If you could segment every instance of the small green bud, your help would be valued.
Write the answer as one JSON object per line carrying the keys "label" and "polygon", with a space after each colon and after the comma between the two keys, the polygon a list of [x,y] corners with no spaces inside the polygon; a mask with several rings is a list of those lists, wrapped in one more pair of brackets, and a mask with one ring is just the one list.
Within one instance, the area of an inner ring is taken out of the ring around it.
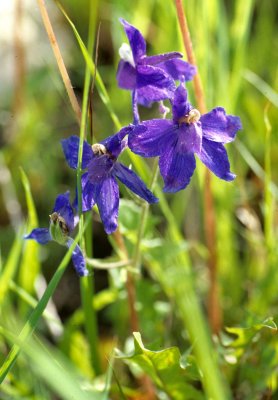
{"label": "small green bud", "polygon": [[54,212],[54,213],[50,215],[50,228],[49,228],[52,239],[58,243],[62,245],[65,245],[68,240],[69,230],[69,229],[64,218],[60,216],[57,212]]}

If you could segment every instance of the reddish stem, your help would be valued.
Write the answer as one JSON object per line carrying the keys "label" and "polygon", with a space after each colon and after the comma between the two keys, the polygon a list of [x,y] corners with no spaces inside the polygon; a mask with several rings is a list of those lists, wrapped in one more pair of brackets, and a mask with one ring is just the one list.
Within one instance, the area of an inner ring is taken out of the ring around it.
{"label": "reddish stem", "polygon": [[[206,170],[205,177],[204,208],[204,219],[206,243],[209,253],[208,261],[210,288],[209,286],[208,303],[208,311],[211,328],[214,333],[218,333],[221,328],[222,316],[219,300],[218,292],[217,271],[217,261],[216,238],[216,225],[215,210],[211,186],[211,176],[209,170]],[[196,61],[193,49],[189,30],[185,14],[182,3],[182,0],[175,0],[178,19],[182,35],[184,46],[187,54],[188,60],[191,64],[196,65]],[[193,79],[194,90],[199,111],[203,114],[207,112],[204,94],[200,76],[197,72]]]}

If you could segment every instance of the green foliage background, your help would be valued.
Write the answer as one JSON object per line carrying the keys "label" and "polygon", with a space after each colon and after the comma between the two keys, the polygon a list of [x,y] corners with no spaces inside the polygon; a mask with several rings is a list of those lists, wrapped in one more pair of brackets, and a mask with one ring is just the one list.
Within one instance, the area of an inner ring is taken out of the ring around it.
{"label": "green foliage background", "polygon": [[[278,396],[277,380],[278,348],[276,324],[278,312],[277,226],[278,92],[278,40],[277,30],[278,6],[275,1],[267,0],[260,1],[188,0],[184,4],[208,108],[223,106],[229,114],[239,115],[244,126],[236,141],[227,147],[236,180],[230,184],[211,177],[217,217],[217,246],[219,294],[223,318],[223,330],[214,341],[221,370],[234,399],[266,399]],[[205,315],[209,282],[206,264],[207,254],[204,237],[204,167],[198,162],[196,173],[189,187],[175,195],[167,195],[161,207],[151,206],[142,247],[143,275],[137,282],[137,306],[140,319],[142,341],[137,335],[133,352],[125,285],[125,270],[95,271],[93,278],[96,293],[92,302],[98,315],[99,345],[102,373],[97,375],[90,354],[90,345],[84,329],[84,308],[81,304],[79,282],[72,268],[67,269],[53,296],[53,309],[48,309],[38,323],[32,342],[26,342],[18,359],[0,388],[0,399],[105,399],[140,398],[140,386],[137,379],[139,365],[156,385],[158,398],[189,399],[209,398],[205,392],[188,325],[184,322],[182,293],[186,305],[187,279],[192,280]],[[13,20],[10,40],[2,35],[4,63],[0,93],[0,243],[1,250],[0,301],[0,362],[4,362],[12,343],[22,346],[16,337],[64,256],[65,250],[53,243],[43,248],[32,242],[23,242],[22,235],[37,226],[48,227],[48,220],[56,195],[70,188],[73,197],[77,179],[74,172],[66,166],[59,141],[73,134],[79,134],[79,128],[69,103],[35,0],[24,1],[21,30],[18,51],[16,38],[18,20]],[[90,3],[95,9],[100,28],[97,66],[115,113],[123,126],[131,122],[130,92],[118,89],[116,79],[119,46],[126,38],[118,20],[121,16],[140,29],[147,41],[149,55],[176,50],[184,53],[173,1],[152,0],[66,1],[61,2],[83,41],[87,42]],[[49,0],[47,7],[75,91],[81,103],[86,63],[71,27],[55,3]],[[124,199],[120,211],[120,227],[131,255],[135,244],[141,216],[141,205],[135,203],[125,188],[121,188]],[[99,91],[96,87],[92,98],[94,139],[99,141],[118,130],[110,112],[102,101]],[[92,245],[95,259],[118,260],[112,241],[106,238],[98,216],[94,213]],[[152,159],[142,165],[134,155],[134,167],[148,184],[150,178],[146,168],[152,166]],[[158,116],[157,106],[147,109],[140,109],[142,120]],[[191,82],[188,87],[193,105],[195,101]],[[119,358],[114,357],[115,346],[122,350]],[[128,154],[121,158],[130,164]],[[163,185],[159,179],[156,191]],[[158,377],[159,367],[165,371]],[[3,11],[1,18],[7,18]]]}

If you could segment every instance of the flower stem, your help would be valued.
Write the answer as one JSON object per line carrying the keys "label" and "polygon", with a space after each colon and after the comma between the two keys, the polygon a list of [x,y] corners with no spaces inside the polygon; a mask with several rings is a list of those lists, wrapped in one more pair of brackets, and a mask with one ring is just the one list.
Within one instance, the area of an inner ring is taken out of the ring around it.
{"label": "flower stem", "polygon": [[[80,285],[82,305],[84,314],[85,331],[86,331],[90,352],[90,356],[91,364],[96,375],[99,375],[101,372],[98,337],[97,318],[93,303],[94,288],[92,275],[81,278],[80,281]],[[78,155],[77,178],[78,206],[78,212],[80,220],[79,224],[79,228],[82,232],[83,225],[82,204],[82,186],[81,182],[82,172],[82,164],[83,146],[86,132],[88,104],[90,88],[90,69],[86,63],[82,108],[80,131],[79,150]],[[90,15],[88,41],[88,51],[91,55],[93,51],[95,26],[96,14],[96,4],[94,7],[90,6]],[[91,254],[91,246],[87,238],[87,248]],[[83,237],[81,246],[84,250],[85,246],[85,241]]]}
{"label": "flower stem", "polygon": [[137,92],[138,91],[134,90],[132,92],[132,101],[133,119],[133,124],[136,125],[140,122],[140,119],[138,109],[137,96]]}
{"label": "flower stem", "polygon": [[[143,203],[142,210],[140,220],[139,228],[138,232],[137,239],[135,246],[133,258],[133,262],[134,268],[139,272],[141,260],[141,244],[143,237],[149,209],[149,203],[145,202]],[[150,189],[152,192],[154,188],[156,183],[159,169],[158,164],[158,158],[156,158],[154,162],[152,173],[152,175],[150,185]]]}
{"label": "flower stem", "polygon": [[[204,199],[204,221],[206,242],[209,253],[208,259],[209,279],[210,283],[208,297],[208,309],[209,319],[212,331],[217,334],[220,331],[222,322],[222,315],[219,300],[217,274],[217,261],[216,238],[216,223],[214,203],[211,185],[211,176],[210,172],[207,168],[205,174]],[[182,3],[182,0],[175,0],[178,19],[182,35],[184,46],[187,54],[188,60],[191,64],[196,65],[196,61],[189,30],[185,14]],[[198,72],[197,72],[193,79],[194,90],[199,111],[203,114],[207,112],[206,104],[200,76]]]}

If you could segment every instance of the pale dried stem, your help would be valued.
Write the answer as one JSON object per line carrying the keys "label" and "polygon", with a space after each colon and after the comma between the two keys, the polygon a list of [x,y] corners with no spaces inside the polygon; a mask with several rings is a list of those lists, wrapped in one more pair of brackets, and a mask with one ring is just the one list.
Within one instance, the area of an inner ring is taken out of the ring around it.
{"label": "pale dried stem", "polygon": [[[206,241],[209,252],[208,263],[210,284],[208,298],[208,311],[211,328],[214,333],[218,333],[221,328],[222,320],[222,314],[220,306],[218,292],[217,269],[216,233],[216,225],[215,210],[211,186],[211,178],[209,170],[206,170],[205,175],[204,211],[205,217],[205,222],[204,220]],[[188,60],[191,64],[196,65],[196,61],[189,30],[185,14],[182,3],[182,0],[175,0],[178,18],[184,45],[187,55]],[[199,111],[203,114],[207,112],[206,104],[200,76],[198,72],[197,72],[193,79],[194,90]]]}
{"label": "pale dried stem", "polygon": [[44,0],[37,0],[41,13],[44,25],[49,38],[50,43],[54,53],[58,66],[61,75],[72,107],[79,124],[81,120],[81,110],[73,89],[71,83],[69,76],[62,57],[55,35],[51,24],[45,4]]}
{"label": "pale dried stem", "polygon": [[15,60],[14,65],[15,70],[14,81],[14,101],[13,108],[15,116],[18,116],[24,104],[24,91],[25,87],[26,65],[26,61],[24,44],[22,40],[22,31],[23,9],[23,0],[15,0],[15,4],[14,35],[14,56]]}

